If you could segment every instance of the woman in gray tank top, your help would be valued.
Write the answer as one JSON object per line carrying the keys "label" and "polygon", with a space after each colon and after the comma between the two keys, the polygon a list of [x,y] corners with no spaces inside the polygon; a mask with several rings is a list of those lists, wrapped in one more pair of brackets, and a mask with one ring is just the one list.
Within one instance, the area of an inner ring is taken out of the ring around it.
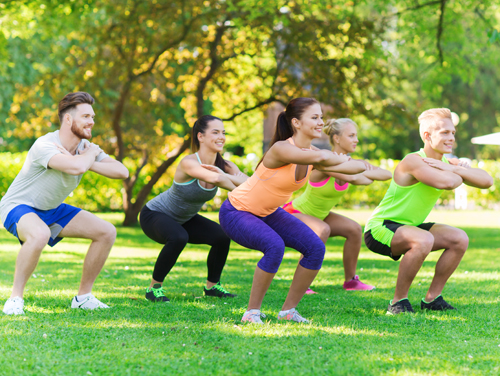
{"label": "woman in gray tank top", "polygon": [[153,240],[164,245],[156,261],[150,286],[146,290],[146,299],[155,302],[168,302],[163,287],[163,281],[174,265],[187,243],[196,244],[207,244],[211,246],[207,260],[208,273],[206,286],[204,292],[206,296],[235,297],[220,285],[220,277],[226,261],[231,241],[223,231],[219,224],[198,214],[204,203],[210,200],[216,195],[218,187],[231,191],[245,181],[248,177],[240,171],[234,163],[224,160],[220,154],[225,143],[225,131],[222,121],[217,117],[206,115],[195,121],[192,132],[192,149],[194,153],[183,158],[177,168],[172,186],[166,191],[149,201],[141,210],[140,223],[145,234]]}

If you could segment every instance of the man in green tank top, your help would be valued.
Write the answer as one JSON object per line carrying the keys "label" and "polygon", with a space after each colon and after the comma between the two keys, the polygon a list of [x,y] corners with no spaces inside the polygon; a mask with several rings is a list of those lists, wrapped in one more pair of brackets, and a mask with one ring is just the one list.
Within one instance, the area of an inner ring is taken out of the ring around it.
{"label": "man in green tank top", "polygon": [[419,151],[409,154],[400,162],[395,171],[393,179],[385,196],[368,221],[365,227],[365,244],[373,252],[388,256],[397,261],[404,255],[400,264],[394,297],[389,305],[387,314],[395,314],[414,311],[408,299],[409,288],[427,256],[431,251],[444,250],[436,265],[434,276],[426,296],[422,300],[420,308],[434,310],[455,309],[442,298],[441,293],[448,279],[458,266],[468,246],[468,237],[464,231],[447,225],[424,222],[440,196],[443,190],[452,190],[463,183],[482,189],[489,188],[493,183],[492,177],[485,171],[462,164],[457,159],[447,160],[443,154],[451,153],[455,138],[455,129],[450,110],[443,108],[426,110],[419,116],[420,134],[425,146]]}

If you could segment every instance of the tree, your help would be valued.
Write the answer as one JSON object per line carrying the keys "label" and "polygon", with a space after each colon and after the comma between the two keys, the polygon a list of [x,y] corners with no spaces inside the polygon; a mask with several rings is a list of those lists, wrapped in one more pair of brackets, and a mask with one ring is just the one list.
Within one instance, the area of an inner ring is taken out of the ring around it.
{"label": "tree", "polygon": [[[24,78],[8,78],[5,69],[0,76],[11,90],[3,98],[1,111],[8,112],[8,129],[4,135],[10,139],[29,141],[57,127],[56,102],[69,91],[84,90],[96,96],[97,121],[95,140],[131,169],[130,177],[123,182],[125,225],[133,224],[151,192],[156,194],[158,185],[165,173],[189,147],[191,126],[197,117],[210,112],[224,119],[230,135],[229,149],[240,152],[257,151],[263,109],[275,100],[284,103],[297,96],[313,96],[333,107],[329,116],[340,117],[349,116],[359,121],[365,140],[362,153],[366,156],[390,156],[398,158],[421,144],[415,119],[422,110],[444,100],[445,89],[456,77],[470,85],[478,77],[479,69],[497,61],[499,54],[494,25],[498,24],[494,2],[488,0],[478,7],[475,2],[427,1],[370,1],[348,2],[337,0],[317,1],[199,0],[93,0],[89,1],[28,0],[7,3],[0,28],[5,38],[0,41],[10,51],[21,51],[8,57]],[[466,56],[474,56],[478,64],[468,64]]]}

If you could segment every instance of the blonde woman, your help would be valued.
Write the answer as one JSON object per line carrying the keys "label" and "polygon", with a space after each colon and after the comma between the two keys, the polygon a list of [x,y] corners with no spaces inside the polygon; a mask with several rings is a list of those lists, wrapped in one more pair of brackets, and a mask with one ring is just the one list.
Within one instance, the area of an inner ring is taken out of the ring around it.
{"label": "blonde woman", "polygon": [[[391,179],[392,175],[389,171],[372,165],[364,160],[366,168],[364,172],[353,175],[348,175],[336,172],[328,172],[316,170],[312,172],[304,194],[284,206],[285,210],[292,214],[310,227],[321,239],[325,244],[329,237],[340,236],[346,239],[343,251],[343,260],[345,279],[343,286],[344,290],[371,290],[376,287],[361,282],[356,274],[356,268],[362,240],[362,233],[361,226],[355,221],[331,211],[341,198],[348,190],[350,185],[368,185],[377,180],[383,181]],[[326,122],[323,130],[329,137],[333,152],[340,154],[349,154],[354,152],[358,144],[357,129],[356,123],[350,119],[341,118],[339,119],[331,119]],[[308,289],[307,294],[315,294],[312,290]]]}

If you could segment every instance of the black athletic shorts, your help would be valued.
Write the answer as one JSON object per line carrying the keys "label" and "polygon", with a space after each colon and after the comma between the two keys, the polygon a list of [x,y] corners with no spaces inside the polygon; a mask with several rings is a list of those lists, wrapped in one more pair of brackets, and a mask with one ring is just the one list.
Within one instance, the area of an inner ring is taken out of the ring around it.
{"label": "black athletic shorts", "polygon": [[[381,255],[388,256],[396,261],[400,259],[402,255],[393,256],[392,252],[390,247],[375,239],[372,235],[370,230],[364,233],[364,238],[366,246],[372,251],[376,253]],[[383,226],[394,233],[400,227],[405,225],[403,224],[388,220],[384,220]],[[417,226],[414,226],[424,230],[429,231],[435,223],[433,222],[426,222],[428,223],[423,223]]]}

